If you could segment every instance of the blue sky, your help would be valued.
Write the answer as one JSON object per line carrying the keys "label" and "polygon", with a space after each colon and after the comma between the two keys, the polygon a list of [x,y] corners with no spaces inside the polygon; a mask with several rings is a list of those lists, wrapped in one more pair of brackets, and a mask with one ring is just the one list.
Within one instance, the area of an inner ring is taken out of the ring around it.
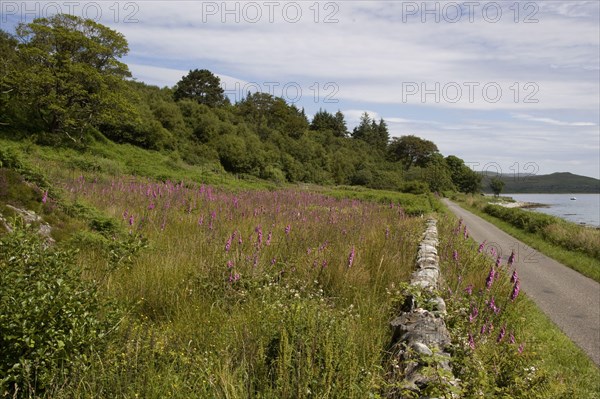
{"label": "blue sky", "polygon": [[440,1],[272,1],[72,1],[40,2],[0,1],[0,27],[11,32],[16,22],[30,22],[34,16],[45,16],[57,10],[95,19],[126,35],[131,51],[125,59],[136,79],[161,86],[173,86],[189,69],[206,68],[220,76],[231,98],[259,89],[280,96],[313,114],[321,108],[334,112],[340,109],[353,127],[364,110],[387,121],[392,136],[412,134],[434,141],[444,155],[456,154],[477,170],[546,174],[564,171],[600,178],[600,1]]}

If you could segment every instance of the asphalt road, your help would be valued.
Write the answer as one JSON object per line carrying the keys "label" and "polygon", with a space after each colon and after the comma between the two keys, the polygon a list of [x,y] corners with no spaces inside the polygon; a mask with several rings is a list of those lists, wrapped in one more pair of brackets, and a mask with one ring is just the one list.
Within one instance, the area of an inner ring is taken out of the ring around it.
{"label": "asphalt road", "polygon": [[463,220],[467,227],[470,237],[479,242],[487,241],[488,245],[493,245],[505,260],[513,250],[517,256],[515,263],[521,284],[521,288],[559,328],[590,356],[596,365],[600,366],[600,284],[585,276],[542,254],[514,238],[483,219],[463,209],[451,201],[444,199],[445,203],[454,214]]}

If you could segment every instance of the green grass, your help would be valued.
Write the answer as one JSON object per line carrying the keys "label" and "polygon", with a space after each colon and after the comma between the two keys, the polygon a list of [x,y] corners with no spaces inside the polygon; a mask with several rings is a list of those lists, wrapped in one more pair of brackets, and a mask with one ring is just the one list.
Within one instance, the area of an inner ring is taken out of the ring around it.
{"label": "green grass", "polygon": [[[465,240],[455,216],[445,215],[439,224],[442,239],[439,252],[446,289],[444,294],[450,315],[448,321],[457,349],[454,354],[456,375],[464,381],[464,397],[480,397],[477,393],[483,391],[486,397],[569,398],[600,398],[600,372],[587,355],[557,328],[524,293],[520,293],[514,301],[510,299],[514,285],[510,280],[511,273],[505,264],[495,268],[500,272],[491,287],[486,288],[486,282],[493,260],[483,253],[478,253],[478,244],[470,239]],[[500,310],[498,314],[491,311],[487,303],[493,297]],[[475,350],[466,347],[469,333],[474,337]],[[506,337],[498,344],[499,330],[506,326]],[[474,307],[479,310],[474,320],[470,320]],[[510,343],[510,334],[515,336],[515,344]],[[472,290],[471,296],[465,291],[470,285]],[[486,332],[481,334],[481,327],[486,324]],[[518,347],[523,343],[523,352],[519,354]],[[495,330],[490,332],[490,322]]]}
{"label": "green grass", "polygon": [[190,165],[181,160],[177,152],[166,153],[142,149],[128,144],[117,144],[109,141],[105,142],[93,142],[83,152],[68,148],[41,146],[21,141],[12,141],[5,138],[0,138],[0,146],[4,152],[27,160],[29,165],[38,170],[44,170],[45,174],[52,179],[91,175],[114,176],[130,175],[143,176],[158,180],[184,181],[199,182],[227,188],[231,190],[250,189],[274,189],[278,184],[248,176],[234,176],[224,171],[220,164],[209,163],[201,165]]}
{"label": "green grass", "polygon": [[[456,200],[470,211],[495,225],[507,233],[548,256],[600,283],[600,260],[586,253],[582,250],[573,250],[567,249],[563,246],[551,242],[539,232],[534,233],[514,226],[508,222],[492,216],[482,210],[487,203],[485,199],[476,199],[466,196],[456,196],[452,199]],[[581,242],[585,241],[590,251],[597,251],[598,241],[599,231],[591,228],[576,225],[571,223],[560,221],[544,227],[557,237],[564,236],[564,238],[556,238],[566,242],[582,235]]]}
{"label": "green grass", "polygon": [[[394,287],[410,274],[423,221],[405,216],[397,207],[334,198],[312,193],[286,189],[272,192],[253,190],[234,193],[203,186],[180,186],[131,177],[113,180],[67,180],[62,183],[65,190],[78,199],[82,198],[128,226],[133,215],[131,230],[147,238],[152,247],[135,259],[131,266],[111,272],[104,285],[105,294],[132,310],[105,355],[72,381],[68,389],[53,392],[53,397],[70,396],[74,390],[83,396],[104,391],[106,396],[179,397],[367,397],[378,392],[384,384],[383,351],[390,339],[388,323],[399,295]],[[80,260],[98,278],[106,274],[106,267],[93,250],[82,252]]]}
{"label": "green grass", "polygon": [[[90,397],[157,398],[169,397],[252,398],[310,397],[351,398],[380,397],[394,389],[388,380],[390,331],[388,323],[396,315],[405,295],[403,288],[414,267],[417,244],[424,228],[424,219],[408,214],[426,214],[440,207],[435,197],[346,187],[275,187],[269,183],[240,180],[223,174],[221,187],[204,184],[201,168],[169,163],[167,158],[125,146],[97,150],[104,156],[20,145],[16,149],[23,162],[20,170],[52,185],[47,206],[68,211],[82,226],[58,245],[79,250],[75,263],[83,279],[95,283],[100,301],[118,310],[121,316],[101,346],[92,347],[68,374],[59,374],[35,395],[51,398]],[[461,378],[464,397],[474,397],[478,388],[488,397],[598,397],[592,382],[598,380],[598,369],[522,295],[494,321],[507,324],[525,350],[518,355],[516,345],[477,337],[477,349],[470,352],[465,337],[472,325],[465,321],[464,308],[470,304],[460,293],[468,283],[482,288],[491,262],[477,253],[472,242],[458,239],[452,228],[456,221],[440,213],[440,255],[447,284],[443,292],[450,311],[455,373]],[[512,287],[505,280],[494,287],[494,296],[507,298]],[[207,180],[221,181],[218,173],[206,172]],[[40,200],[41,190],[34,190],[30,200],[35,203]],[[454,249],[459,250],[460,268],[451,257]],[[133,153],[139,165],[126,165]],[[146,176],[126,175],[131,169]],[[26,384],[20,394],[28,396]],[[123,152],[110,157],[111,151]]]}

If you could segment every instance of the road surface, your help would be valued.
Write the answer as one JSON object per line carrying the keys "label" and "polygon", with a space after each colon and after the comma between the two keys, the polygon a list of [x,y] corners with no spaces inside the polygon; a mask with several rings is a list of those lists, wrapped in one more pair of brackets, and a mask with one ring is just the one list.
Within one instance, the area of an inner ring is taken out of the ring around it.
{"label": "road surface", "polygon": [[600,366],[600,284],[589,278],[540,253],[499,229],[490,223],[463,209],[451,201],[444,199],[445,204],[457,217],[462,218],[467,227],[470,236],[478,242],[487,241],[488,245],[493,245],[505,259],[513,250],[517,256],[515,263],[521,284],[521,288],[558,327],[591,357],[596,365]]}

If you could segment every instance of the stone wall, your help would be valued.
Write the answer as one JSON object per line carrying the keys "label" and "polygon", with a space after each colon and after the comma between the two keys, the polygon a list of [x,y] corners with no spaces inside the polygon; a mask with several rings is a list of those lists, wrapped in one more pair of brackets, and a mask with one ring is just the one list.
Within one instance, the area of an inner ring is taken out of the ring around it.
{"label": "stone wall", "polygon": [[391,380],[397,388],[391,391],[389,398],[418,397],[425,398],[425,392],[432,390],[434,383],[436,390],[447,393],[444,397],[454,397],[451,393],[458,384],[452,373],[450,365],[450,355],[447,351],[451,342],[450,336],[445,324],[446,307],[443,299],[437,294],[438,282],[440,276],[439,259],[437,254],[438,236],[435,219],[429,219],[423,238],[419,245],[416,263],[416,269],[411,276],[410,287],[400,313],[390,324],[393,331],[391,346]]}

